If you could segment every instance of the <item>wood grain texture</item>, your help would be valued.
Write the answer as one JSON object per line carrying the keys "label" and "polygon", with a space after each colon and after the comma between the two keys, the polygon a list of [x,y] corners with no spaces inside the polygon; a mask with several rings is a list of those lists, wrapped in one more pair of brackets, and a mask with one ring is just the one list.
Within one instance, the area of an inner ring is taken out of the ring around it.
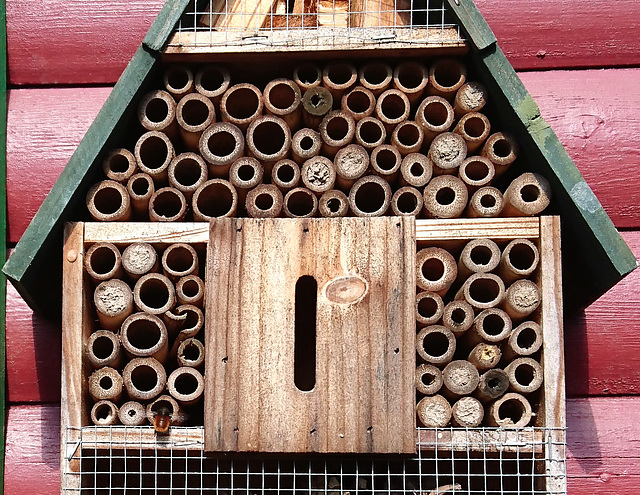
{"label": "wood grain texture", "polygon": [[[415,305],[415,228],[413,218],[339,219],[224,219],[212,221],[207,266],[205,413],[205,449],[213,451],[415,453],[414,377]],[[298,348],[315,347],[313,369],[307,371],[296,362]],[[300,284],[301,277],[313,277],[315,284],[307,287]],[[315,291],[305,304],[309,291]]]}
{"label": "wood grain texture", "polygon": [[[568,437],[567,460],[568,480],[568,493],[572,495],[591,495],[595,493],[614,493],[618,495],[636,495],[640,477],[640,432],[636,426],[640,421],[640,397],[569,399],[567,403]],[[59,425],[60,409],[57,404],[16,405],[9,408],[7,427],[5,495],[20,495],[33,492],[33,487],[38,486],[38,495],[58,495],[60,491],[59,448]]]}

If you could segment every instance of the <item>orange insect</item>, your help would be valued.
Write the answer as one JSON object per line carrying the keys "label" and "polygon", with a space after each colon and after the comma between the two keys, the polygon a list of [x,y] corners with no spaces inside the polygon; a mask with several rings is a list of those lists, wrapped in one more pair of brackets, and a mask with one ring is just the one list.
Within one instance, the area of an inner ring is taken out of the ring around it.
{"label": "orange insect", "polygon": [[160,406],[155,412],[153,424],[154,428],[157,433],[164,434],[168,433],[171,423],[171,412],[168,407]]}

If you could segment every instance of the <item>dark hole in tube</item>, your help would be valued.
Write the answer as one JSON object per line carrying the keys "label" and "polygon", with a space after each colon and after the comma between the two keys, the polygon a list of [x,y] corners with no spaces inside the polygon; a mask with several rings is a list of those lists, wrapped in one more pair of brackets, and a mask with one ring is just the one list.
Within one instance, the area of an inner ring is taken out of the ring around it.
{"label": "dark hole in tube", "polygon": [[295,216],[303,217],[309,214],[313,211],[313,205],[314,207],[313,198],[309,194],[303,191],[296,191],[289,196],[288,201],[287,207],[290,213]]}
{"label": "dark hole in tube", "polygon": [[[472,281],[469,287],[469,293],[472,299],[480,303],[490,303],[496,300],[500,293],[500,288],[498,284],[495,280],[491,279],[480,278]],[[494,315],[490,315],[486,318],[493,316],[498,317]]]}
{"label": "dark hole in tube", "polygon": [[409,192],[403,192],[397,199],[397,208],[400,212],[405,214],[414,213],[418,205],[418,201],[417,197],[413,194]]}
{"label": "dark hole in tube", "polygon": [[92,350],[95,357],[102,360],[106,359],[110,357],[114,351],[114,346],[112,340],[105,336],[100,336],[95,339],[92,346]]}
{"label": "dark hole in tube", "polygon": [[296,95],[293,89],[288,85],[280,82],[272,87],[269,92],[269,99],[274,108],[281,110],[285,110],[291,108],[294,104]]}
{"label": "dark hole in tube", "polygon": [[438,101],[433,101],[426,105],[423,111],[424,120],[430,125],[435,127],[439,127],[443,125],[447,122],[448,114],[448,109],[442,102]]}
{"label": "dark hole in tube", "polygon": [[405,113],[406,108],[404,100],[396,94],[388,94],[383,100],[381,104],[381,109],[384,116],[390,120],[395,120],[401,118]]}
{"label": "dark hole in tube", "polygon": [[497,336],[501,334],[505,328],[505,323],[503,319],[499,315],[493,314],[488,314],[484,319],[482,324],[482,328],[487,335],[493,336]]}
{"label": "dark hole in tube", "polygon": [[109,159],[108,166],[110,170],[114,173],[122,173],[126,172],[129,168],[129,160],[124,156],[120,154],[115,154]]}
{"label": "dark hole in tube", "polygon": [[356,192],[355,197],[355,204],[359,210],[365,213],[375,213],[382,210],[384,206],[386,197],[383,187],[379,184],[375,182],[369,182],[362,184]]}
{"label": "dark hole in tube", "polygon": [[423,341],[423,347],[426,354],[435,358],[440,357],[446,354],[449,349],[449,340],[445,334],[438,332],[433,332],[426,335]]}
{"label": "dark hole in tube", "polygon": [[496,199],[493,195],[489,194],[485,194],[481,196],[480,201],[481,206],[485,208],[493,208],[496,204]]}
{"label": "dark hole in tube", "polygon": [[456,197],[456,193],[452,188],[448,187],[443,187],[437,191],[435,196],[436,202],[440,205],[445,206],[449,205],[453,203]]}
{"label": "dark hole in tube", "polygon": [[371,102],[368,96],[364,92],[360,91],[352,91],[347,97],[347,106],[353,113],[358,114],[365,113],[371,106]]}
{"label": "dark hole in tube", "polygon": [[419,141],[420,135],[418,130],[413,124],[409,124],[401,127],[397,134],[398,140],[403,146],[410,147],[416,145]]}
{"label": "dark hole in tube", "polygon": [[464,130],[466,134],[472,138],[476,138],[480,137],[484,133],[485,125],[482,119],[478,117],[471,117],[465,121],[464,126]]}
{"label": "dark hole in tube", "polygon": [[255,206],[259,209],[263,211],[267,211],[273,207],[274,202],[273,197],[269,194],[264,193],[258,195],[255,200]]}
{"label": "dark hole in tube", "polygon": [[479,245],[473,247],[469,253],[471,261],[475,264],[484,266],[488,265],[491,260],[492,256],[492,251],[486,246]]}
{"label": "dark hole in tube", "polygon": [[140,150],[140,157],[143,165],[149,169],[154,170],[163,167],[166,163],[169,155],[169,151],[166,142],[158,136],[153,135],[146,138],[141,145]]}
{"label": "dark hole in tube", "polygon": [[196,378],[192,375],[188,373],[181,373],[175,380],[174,384],[175,388],[180,394],[185,395],[190,395],[197,391],[198,386],[198,382]]}
{"label": "dark hole in tube", "polygon": [[148,392],[154,389],[158,383],[158,377],[156,371],[151,367],[147,365],[139,365],[131,371],[131,381],[136,390],[143,392]]}
{"label": "dark hole in tube", "polygon": [[529,245],[525,244],[514,244],[508,253],[509,260],[513,267],[519,270],[527,270],[531,268],[535,262],[535,253]]}
{"label": "dark hole in tube", "polygon": [[185,158],[177,164],[174,170],[174,176],[177,183],[184,187],[189,187],[194,185],[202,179],[203,171],[197,161],[191,158]]}
{"label": "dark hole in tube", "polygon": [[191,99],[186,102],[182,108],[182,117],[187,125],[196,127],[205,123],[209,116],[209,109],[205,103],[197,99]]}
{"label": "dark hole in tube", "polygon": [[438,306],[436,302],[433,298],[429,297],[424,297],[419,301],[417,309],[420,316],[427,319],[431,318],[437,313]]}
{"label": "dark hole in tube", "polygon": [[426,372],[422,374],[421,379],[422,383],[426,386],[428,387],[433,385],[434,384],[436,380],[436,376],[432,373],[428,372]]}
{"label": "dark hole in tube", "polygon": [[186,88],[189,82],[189,77],[186,71],[180,68],[175,68],[170,70],[167,78],[169,85],[173,90],[177,91],[182,90]]}
{"label": "dark hole in tube", "polygon": [[200,287],[198,283],[194,280],[186,280],[182,285],[182,292],[186,297],[191,298],[198,296],[200,291]]}
{"label": "dark hole in tube", "polygon": [[192,252],[183,246],[178,245],[172,248],[167,255],[166,260],[166,264],[169,269],[178,274],[185,274],[194,268],[196,260],[195,260]]}
{"label": "dark hole in tube", "polygon": [[245,182],[249,181],[255,177],[255,172],[254,167],[245,164],[240,166],[237,173],[239,179]]}
{"label": "dark hole in tube", "polygon": [[116,257],[114,252],[109,247],[99,247],[93,251],[90,261],[91,267],[96,274],[104,275],[110,272],[114,269],[116,262]]}
{"label": "dark hole in tube", "polygon": [[469,180],[477,182],[486,179],[489,174],[489,169],[485,162],[479,161],[471,161],[464,167],[464,172]]}
{"label": "dark hole in tube", "polygon": [[195,362],[200,358],[200,350],[198,346],[192,343],[188,343],[183,349],[183,356],[185,360]]}
{"label": "dark hole in tube", "polygon": [[180,214],[183,205],[181,197],[171,190],[165,190],[156,196],[153,202],[153,209],[158,216],[166,218],[173,218]]}
{"label": "dark hole in tube", "polygon": [[238,120],[243,120],[248,119],[257,113],[259,106],[259,102],[258,95],[252,90],[248,88],[238,88],[229,94],[226,101],[226,110],[231,117]]}
{"label": "dark hole in tube", "polygon": [[328,79],[334,84],[340,86],[348,83],[352,79],[353,75],[352,69],[349,65],[345,64],[335,64],[329,68],[327,75]]}
{"label": "dark hole in tube", "polygon": [[135,195],[142,197],[146,196],[150,192],[149,185],[149,181],[145,178],[139,177],[134,179],[131,185],[131,188]]}
{"label": "dark hole in tube", "polygon": [[377,143],[381,140],[382,136],[382,130],[379,125],[372,121],[367,121],[362,124],[359,129],[359,136],[361,140],[365,143],[369,144],[373,144]]}
{"label": "dark hole in tube", "polygon": [[537,186],[533,185],[525,185],[520,191],[520,195],[523,201],[527,203],[537,201],[540,196],[540,190]]}
{"label": "dark hole in tube", "polygon": [[107,404],[102,404],[97,407],[95,412],[95,416],[98,421],[104,421],[110,419],[112,414],[111,407]]}
{"label": "dark hole in tube", "polygon": [[140,290],[139,292],[142,303],[153,309],[159,309],[166,305],[169,299],[169,292],[167,287],[160,279],[151,278],[144,281],[140,286]]}
{"label": "dark hole in tube", "polygon": [[342,205],[342,202],[337,198],[332,198],[327,202],[327,206],[329,210],[333,213],[337,213],[340,209]]}
{"label": "dark hole in tube", "polygon": [[506,158],[511,154],[512,150],[511,145],[508,140],[504,139],[499,139],[494,142],[493,146],[493,150],[495,155],[501,158]]}
{"label": "dark hole in tube", "polygon": [[207,146],[212,155],[220,157],[224,157],[233,153],[237,145],[235,137],[229,132],[225,131],[213,133],[208,139]]}
{"label": "dark hole in tube", "polygon": [[100,387],[104,390],[110,390],[113,386],[113,382],[110,376],[105,376],[100,379],[99,383]]}
{"label": "dark hole in tube", "polygon": [[200,212],[207,217],[220,217],[229,213],[233,206],[233,196],[228,187],[220,183],[212,183],[202,190],[197,200],[197,205]]}
{"label": "dark hole in tube", "polygon": [[529,364],[523,363],[516,367],[514,374],[516,382],[523,386],[529,386],[533,381],[535,377],[535,372],[533,367]]}
{"label": "dark hole in tube", "polygon": [[524,407],[518,400],[513,399],[509,399],[501,404],[498,411],[498,415],[500,419],[505,420],[511,420],[515,424],[521,420],[525,412]]}
{"label": "dark hole in tube", "polygon": [[142,351],[151,349],[160,342],[161,332],[157,325],[151,321],[142,318],[140,319],[133,320],[127,329],[127,336],[128,340],[133,347]]}
{"label": "dark hole in tube", "polygon": [[295,177],[295,171],[292,166],[284,164],[278,168],[276,175],[279,180],[282,184],[287,184],[293,181]]}
{"label": "dark hole in tube", "polygon": [[388,172],[392,171],[397,168],[398,162],[398,157],[391,150],[384,148],[379,151],[376,155],[375,160],[377,165],[379,169],[383,171]]}
{"label": "dark hole in tube", "polygon": [[294,354],[294,382],[297,388],[302,391],[310,391],[315,387],[316,379],[316,322],[317,300],[317,282],[313,276],[301,276],[296,283],[295,292],[295,331]]}
{"label": "dark hole in tube", "polygon": [[451,320],[455,323],[461,325],[459,324],[465,323],[464,322],[466,318],[466,312],[463,310],[459,308],[455,309],[451,312]]}
{"label": "dark hole in tube", "polygon": [[154,98],[149,100],[145,108],[145,114],[147,118],[150,122],[156,123],[160,123],[164,121],[168,116],[169,112],[169,108],[166,102],[161,98]]}
{"label": "dark hole in tube", "polygon": [[349,125],[346,119],[340,116],[335,116],[327,123],[326,128],[326,132],[329,138],[335,141],[340,141],[344,139],[347,135],[349,131]]}
{"label": "dark hole in tube", "polygon": [[422,273],[426,280],[434,282],[439,280],[443,277],[445,272],[445,268],[444,264],[440,259],[436,258],[431,258],[426,260],[423,264],[421,269]]}
{"label": "dark hole in tube", "polygon": [[285,145],[286,137],[285,132],[279,124],[269,121],[265,121],[260,123],[255,127],[253,135],[253,141],[255,146],[258,151],[266,155],[273,155],[281,151]]}
{"label": "dark hole in tube", "polygon": [[537,340],[537,334],[533,329],[529,328],[523,328],[518,334],[517,339],[516,337],[516,342],[519,348],[527,350],[533,346]]}
{"label": "dark hole in tube", "polygon": [[96,192],[94,199],[94,205],[97,211],[105,215],[108,215],[116,213],[122,205],[122,198],[121,194],[117,189],[109,187],[105,187]]}
{"label": "dark hole in tube", "polygon": [[311,137],[307,136],[304,136],[300,141],[300,148],[305,151],[312,149],[314,142],[314,141]]}
{"label": "dark hole in tube", "polygon": [[204,72],[200,79],[200,84],[205,91],[210,92],[214,92],[221,89],[225,79],[223,73],[216,69],[212,69]]}

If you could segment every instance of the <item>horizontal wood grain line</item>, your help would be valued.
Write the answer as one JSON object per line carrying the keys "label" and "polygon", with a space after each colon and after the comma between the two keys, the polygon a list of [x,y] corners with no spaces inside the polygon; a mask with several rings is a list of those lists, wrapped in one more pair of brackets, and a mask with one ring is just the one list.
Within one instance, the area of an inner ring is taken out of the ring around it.
{"label": "horizontal wood grain line", "polygon": [[497,219],[456,219],[446,220],[442,219],[432,220],[416,220],[416,241],[423,241],[438,240],[442,241],[451,240],[481,238],[503,239],[524,238],[538,238],[540,234],[540,222],[538,218],[501,218]]}
{"label": "horizontal wood grain line", "polygon": [[153,244],[169,244],[177,242],[181,242],[193,244],[206,243],[209,237],[209,224],[205,222],[194,223],[190,222],[160,223],[137,223],[115,222],[104,223],[89,222],[85,224],[85,234],[84,239],[85,243],[110,242],[119,245],[126,245],[136,242],[145,242]]}

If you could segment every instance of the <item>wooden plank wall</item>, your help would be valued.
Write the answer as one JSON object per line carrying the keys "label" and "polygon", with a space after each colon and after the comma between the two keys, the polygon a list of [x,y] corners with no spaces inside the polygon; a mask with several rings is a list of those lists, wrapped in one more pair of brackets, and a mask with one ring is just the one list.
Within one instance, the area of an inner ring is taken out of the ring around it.
{"label": "wooden plank wall", "polygon": [[[560,0],[476,0],[507,54],[550,123],[636,255],[640,257],[640,182],[634,178],[640,164],[640,119],[636,110],[640,104],[640,39],[637,35],[640,3],[635,0],[596,0],[570,3]],[[10,82],[7,155],[8,221],[8,248],[14,246],[102,104],[157,13],[164,0],[48,0],[7,0],[8,48]],[[569,494],[601,493],[636,494],[640,483],[640,373],[640,272],[635,272],[584,312],[566,321]],[[41,495],[59,494],[60,328],[35,316],[10,286],[7,295],[7,375],[9,408],[5,467],[5,494],[31,493],[35,485]],[[113,43],[105,43],[106,33]]]}

